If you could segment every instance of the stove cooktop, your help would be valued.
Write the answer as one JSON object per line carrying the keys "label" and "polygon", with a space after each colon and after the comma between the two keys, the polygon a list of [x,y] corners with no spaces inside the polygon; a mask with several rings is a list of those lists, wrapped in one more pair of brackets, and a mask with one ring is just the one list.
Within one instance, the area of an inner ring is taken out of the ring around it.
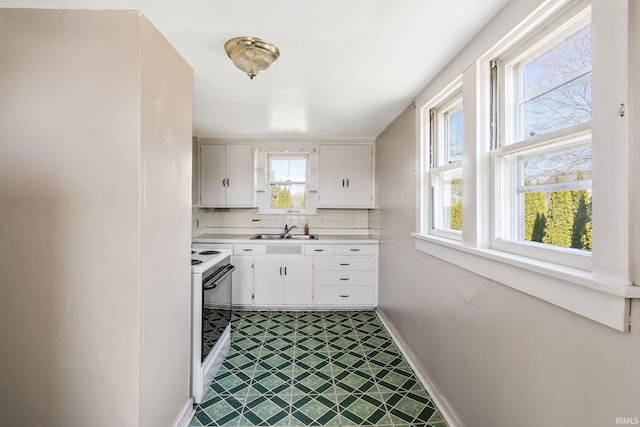
{"label": "stove cooktop", "polygon": [[212,266],[216,264],[225,257],[231,255],[231,251],[229,250],[196,249],[192,249],[191,260],[192,269],[192,273],[201,273],[208,269]]}

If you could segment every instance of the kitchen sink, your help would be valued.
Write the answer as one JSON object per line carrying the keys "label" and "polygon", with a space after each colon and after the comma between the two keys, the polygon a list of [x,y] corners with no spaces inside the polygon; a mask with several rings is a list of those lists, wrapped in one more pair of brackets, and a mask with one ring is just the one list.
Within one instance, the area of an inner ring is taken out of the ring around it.
{"label": "kitchen sink", "polygon": [[[275,233],[273,234],[256,234],[249,239],[253,240],[285,240],[285,235],[281,233]],[[318,236],[314,234],[308,235],[296,234],[286,236],[286,240],[317,240]]]}
{"label": "kitchen sink", "polygon": [[284,234],[276,233],[278,234],[257,234],[251,237],[250,239],[255,240],[253,239],[264,240],[279,240],[284,239]]}

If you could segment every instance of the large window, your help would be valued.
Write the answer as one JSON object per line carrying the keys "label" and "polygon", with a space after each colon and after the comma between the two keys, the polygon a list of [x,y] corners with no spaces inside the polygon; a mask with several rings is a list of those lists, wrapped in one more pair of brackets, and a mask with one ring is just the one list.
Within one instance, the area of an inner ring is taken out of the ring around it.
{"label": "large window", "polygon": [[462,228],[462,157],[463,147],[462,123],[463,114],[461,89],[457,87],[445,100],[429,110],[429,160],[430,169],[429,173],[431,206],[430,227],[432,233],[447,237],[460,239]]}
{"label": "large window", "polygon": [[499,107],[500,128],[497,147],[493,150],[496,181],[493,247],[503,250],[586,269],[590,268],[589,253],[592,249],[591,188],[592,162],[591,135],[591,63],[592,65],[590,10],[586,9],[561,24],[546,30],[514,49],[507,55],[492,61],[498,89],[491,92],[499,95],[491,101]]}
{"label": "large window", "polygon": [[305,197],[307,188],[308,166],[308,155],[268,154],[268,174],[269,180],[268,185],[270,205],[270,209],[274,210],[293,211],[300,211],[306,209]]}
{"label": "large window", "polygon": [[[415,248],[487,278],[622,331],[629,330],[630,299],[640,298],[640,287],[632,285],[631,267],[633,246],[630,178],[637,154],[630,140],[629,93],[629,7],[627,2],[591,2],[587,0],[549,0],[534,8],[522,22],[493,23],[459,56],[464,60],[453,60],[415,101],[421,123],[421,190],[418,194],[421,211]],[[456,113],[454,86],[463,88],[464,134],[461,144],[446,137],[457,134],[449,128]],[[464,223],[461,231],[456,229],[458,215],[452,207],[461,199]],[[462,73],[459,83],[442,86],[442,76],[451,76]],[[462,69],[471,51],[477,52],[477,62]],[[464,183],[464,200],[457,186]],[[458,233],[460,242],[450,238]],[[507,8],[521,8],[510,3]]]}

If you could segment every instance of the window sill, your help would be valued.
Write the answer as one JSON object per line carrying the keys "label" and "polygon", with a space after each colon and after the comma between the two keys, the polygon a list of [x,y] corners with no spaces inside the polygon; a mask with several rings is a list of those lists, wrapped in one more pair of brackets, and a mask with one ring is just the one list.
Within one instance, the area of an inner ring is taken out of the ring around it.
{"label": "window sill", "polygon": [[630,299],[640,298],[640,287],[622,283],[615,283],[593,276],[590,272],[536,260],[491,249],[467,247],[460,242],[435,236],[412,233],[416,249],[494,281],[545,301],[620,331],[629,331],[629,321]]}

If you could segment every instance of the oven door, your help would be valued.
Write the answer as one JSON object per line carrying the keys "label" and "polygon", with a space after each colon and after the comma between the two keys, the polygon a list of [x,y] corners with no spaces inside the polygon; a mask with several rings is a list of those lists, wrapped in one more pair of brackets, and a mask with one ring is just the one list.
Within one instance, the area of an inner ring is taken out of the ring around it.
{"label": "oven door", "polygon": [[232,273],[236,268],[231,264],[226,264],[217,269],[210,277],[203,278],[202,293],[202,354],[201,361],[204,361],[224,331],[231,321],[231,307]]}

